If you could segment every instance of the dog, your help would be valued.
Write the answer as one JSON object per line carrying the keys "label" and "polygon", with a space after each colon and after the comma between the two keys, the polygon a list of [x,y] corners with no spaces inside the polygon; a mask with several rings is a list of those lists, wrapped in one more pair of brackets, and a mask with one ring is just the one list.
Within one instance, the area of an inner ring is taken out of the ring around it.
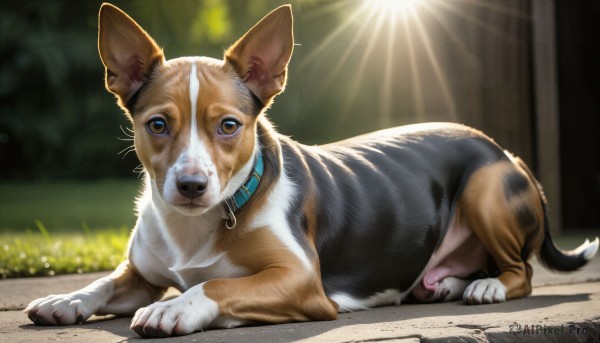
{"label": "dog", "polygon": [[[52,295],[31,302],[23,312],[37,325],[68,325],[86,321],[93,314],[134,315],[130,327],[143,338],[184,335],[208,328],[227,328],[253,323],[277,323],[335,319],[338,313],[409,301],[428,302],[463,300],[468,304],[487,304],[523,297],[531,293],[532,269],[527,260],[534,253],[551,269],[568,272],[580,268],[595,255],[599,244],[598,238],[571,251],[560,251],[551,240],[542,189],[527,166],[478,130],[454,123],[432,123],[411,125],[379,131],[321,147],[303,145],[277,133],[263,113],[283,89],[294,44],[291,6],[282,6],[269,13],[226,51],[223,61],[200,56],[167,60],[158,45],[132,18],[111,4],[102,4],[99,15],[99,53],[105,68],[105,87],[114,94],[134,127],[136,152],[145,169],[144,193],[136,200],[138,219],[129,242],[128,257],[112,274],[69,294]],[[170,300],[158,301],[169,286],[179,289],[183,294]]]}

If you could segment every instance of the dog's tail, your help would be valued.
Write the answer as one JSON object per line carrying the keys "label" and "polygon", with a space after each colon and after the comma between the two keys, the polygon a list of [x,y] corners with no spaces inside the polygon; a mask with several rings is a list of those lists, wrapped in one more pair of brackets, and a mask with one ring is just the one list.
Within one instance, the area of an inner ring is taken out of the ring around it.
{"label": "dog's tail", "polygon": [[599,238],[597,237],[591,242],[587,239],[578,247],[572,250],[567,251],[559,249],[554,243],[550,235],[548,219],[547,217],[545,203],[544,206],[544,238],[540,249],[539,256],[542,262],[549,268],[559,271],[573,271],[582,267],[590,260],[594,257],[598,250],[599,246]]}
{"label": "dog's tail", "polygon": [[591,243],[588,238],[578,247],[572,250],[565,251],[558,248],[554,243],[550,234],[549,223],[547,214],[546,201],[543,191],[540,185],[524,162],[518,159],[518,163],[522,169],[524,169],[533,183],[537,186],[542,204],[544,219],[543,225],[544,227],[544,236],[542,244],[539,250],[539,256],[542,263],[547,267],[554,270],[563,272],[574,271],[582,267],[586,264],[594,257],[598,250],[600,242],[597,236]]}

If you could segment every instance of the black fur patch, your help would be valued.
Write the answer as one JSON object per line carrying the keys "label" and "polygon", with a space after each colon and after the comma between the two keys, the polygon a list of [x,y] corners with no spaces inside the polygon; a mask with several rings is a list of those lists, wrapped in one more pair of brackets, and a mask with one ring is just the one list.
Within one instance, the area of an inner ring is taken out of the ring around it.
{"label": "black fur patch", "polygon": [[536,217],[532,209],[528,206],[524,204],[519,206],[514,210],[518,221],[521,226],[524,227],[530,228],[535,226],[538,224],[537,221]]}
{"label": "black fur patch", "polygon": [[139,96],[148,83],[144,82],[140,88],[130,97],[126,104],[126,107],[129,113],[133,116],[135,112],[134,111],[134,110],[139,98]]}
{"label": "black fur patch", "polygon": [[265,106],[262,102],[246,85],[240,78],[236,78],[235,82],[238,90],[247,98],[248,106],[245,106],[242,110],[243,112],[254,115],[259,115]]}
{"label": "black fur patch", "polygon": [[528,178],[519,172],[514,170],[504,176],[504,185],[505,197],[507,201],[529,189],[529,182]]}
{"label": "black fur patch", "polygon": [[151,67],[150,72],[146,77],[142,85],[138,89],[127,101],[125,105],[129,113],[133,116],[135,115],[137,109],[136,106],[141,95],[149,86],[155,79],[158,67],[158,63],[156,63]]}
{"label": "black fur patch", "polygon": [[252,91],[248,89],[251,97],[252,98],[253,108],[253,114],[257,115],[260,114],[260,113],[265,106],[262,102]]}

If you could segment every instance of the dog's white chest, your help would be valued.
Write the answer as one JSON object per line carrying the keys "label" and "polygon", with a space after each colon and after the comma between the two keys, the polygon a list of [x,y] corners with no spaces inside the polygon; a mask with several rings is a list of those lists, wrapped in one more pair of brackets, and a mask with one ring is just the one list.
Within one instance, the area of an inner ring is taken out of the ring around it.
{"label": "dog's white chest", "polygon": [[249,274],[246,270],[233,264],[224,252],[218,253],[207,253],[208,244],[204,245],[197,253],[187,258],[179,251],[173,250],[166,246],[149,245],[144,243],[139,235],[135,235],[132,241],[129,257],[131,261],[143,277],[152,284],[163,286],[173,286],[183,291],[208,280],[216,278],[227,278],[240,277]]}
{"label": "dog's white chest", "polygon": [[193,286],[212,279],[219,278],[235,278],[250,274],[245,270],[232,264],[224,253],[209,258],[198,265],[188,265],[184,267],[178,267],[176,266],[169,268],[170,272],[175,276],[174,281],[176,281],[182,290],[186,290]]}
{"label": "dog's white chest", "polygon": [[[188,225],[177,230],[165,230],[165,223],[152,213],[142,212],[132,237],[129,249],[129,259],[144,278],[152,284],[159,286],[173,286],[183,291],[208,280],[218,278],[231,278],[244,276],[250,273],[243,268],[235,265],[228,257],[226,253],[215,248],[217,235],[215,230],[204,230],[200,227],[190,230]],[[167,234],[173,231],[177,234]]]}

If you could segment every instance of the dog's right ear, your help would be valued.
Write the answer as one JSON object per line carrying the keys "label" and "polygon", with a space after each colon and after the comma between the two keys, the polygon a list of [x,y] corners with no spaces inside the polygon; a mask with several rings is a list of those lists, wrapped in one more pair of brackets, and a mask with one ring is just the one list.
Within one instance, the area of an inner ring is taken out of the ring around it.
{"label": "dog's right ear", "polygon": [[105,2],[100,8],[99,15],[98,47],[101,59],[105,67],[105,85],[108,90],[118,96],[119,104],[125,108],[128,100],[136,93],[143,84],[154,65],[164,61],[164,54],[155,42],[136,22],[120,9]]}

